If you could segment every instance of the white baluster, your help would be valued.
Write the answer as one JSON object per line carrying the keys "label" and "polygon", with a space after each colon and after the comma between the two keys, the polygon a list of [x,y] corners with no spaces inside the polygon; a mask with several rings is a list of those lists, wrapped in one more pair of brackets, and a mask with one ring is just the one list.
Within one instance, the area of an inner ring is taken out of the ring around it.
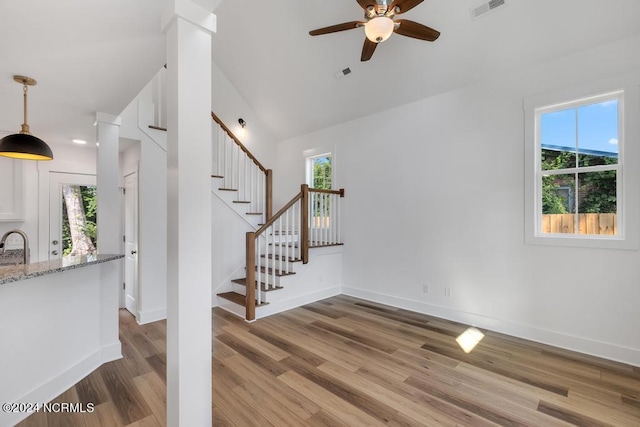
{"label": "white baluster", "polygon": [[336,198],[337,203],[336,204],[336,242],[338,243],[342,243],[340,235],[340,229],[341,207],[342,199],[340,195],[339,194]]}
{"label": "white baluster", "polygon": [[336,207],[338,202],[337,199],[337,195],[332,195],[331,206],[332,211],[331,214],[331,218],[332,238],[332,242],[330,242],[334,244],[338,243],[337,239],[336,216]]}
{"label": "white baluster", "polygon": [[320,245],[324,245],[327,240],[327,225],[326,221],[327,217],[327,198],[325,193],[320,193],[320,198],[322,205],[322,209],[319,211],[322,212],[322,216],[320,219],[322,226],[320,229]]}

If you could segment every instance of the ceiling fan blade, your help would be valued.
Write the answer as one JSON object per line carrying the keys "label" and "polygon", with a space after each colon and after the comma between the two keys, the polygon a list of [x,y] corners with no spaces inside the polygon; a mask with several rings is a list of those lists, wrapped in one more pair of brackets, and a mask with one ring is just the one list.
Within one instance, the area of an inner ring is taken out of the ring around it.
{"label": "ceiling fan blade", "polygon": [[371,58],[378,44],[379,43],[372,42],[367,38],[365,38],[365,40],[362,51],[361,60],[362,62],[367,61]]}
{"label": "ceiling fan blade", "polygon": [[396,7],[400,8],[397,14],[405,13],[406,12],[413,8],[424,1],[425,0],[395,0],[388,9],[391,10]]}
{"label": "ceiling fan blade", "polygon": [[361,7],[366,10],[368,6],[374,6],[376,5],[376,1],[374,0],[356,0]]}
{"label": "ceiling fan blade", "polygon": [[440,36],[440,32],[436,30],[413,21],[400,19],[395,21],[396,23],[401,24],[393,31],[396,33],[405,36],[427,41],[434,41]]}
{"label": "ceiling fan blade", "polygon": [[311,31],[308,33],[312,36],[320,35],[353,29],[354,29],[362,25],[363,23],[359,21],[352,21],[322,28]]}

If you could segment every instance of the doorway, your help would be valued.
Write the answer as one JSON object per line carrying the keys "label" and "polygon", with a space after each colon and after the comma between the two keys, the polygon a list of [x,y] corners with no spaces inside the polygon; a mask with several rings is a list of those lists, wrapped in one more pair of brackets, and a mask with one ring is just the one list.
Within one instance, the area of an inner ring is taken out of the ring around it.
{"label": "doorway", "polygon": [[124,211],[124,252],[125,256],[124,271],[124,307],[138,319],[138,173],[134,172],[124,177],[124,201],[123,205]]}
{"label": "doorway", "polygon": [[48,260],[63,259],[67,257],[78,256],[95,255],[97,246],[96,219],[97,214],[96,191],[96,175],[90,175],[50,172],[50,181],[49,226],[49,241]]}

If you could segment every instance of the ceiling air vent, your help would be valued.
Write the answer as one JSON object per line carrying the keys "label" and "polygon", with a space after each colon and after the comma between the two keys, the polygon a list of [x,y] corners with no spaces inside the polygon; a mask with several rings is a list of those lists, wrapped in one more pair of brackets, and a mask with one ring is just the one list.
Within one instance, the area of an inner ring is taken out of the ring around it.
{"label": "ceiling air vent", "polygon": [[471,8],[470,11],[471,15],[474,20],[498,8],[502,7],[506,5],[506,0],[490,0],[490,1],[474,8]]}
{"label": "ceiling air vent", "polygon": [[352,72],[349,67],[347,67],[343,69],[335,74],[336,78],[338,78],[338,79],[348,75]]}

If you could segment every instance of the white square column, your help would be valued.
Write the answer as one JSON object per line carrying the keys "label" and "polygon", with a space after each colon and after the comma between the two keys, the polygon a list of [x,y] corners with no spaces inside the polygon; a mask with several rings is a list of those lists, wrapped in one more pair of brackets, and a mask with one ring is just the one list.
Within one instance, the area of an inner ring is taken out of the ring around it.
{"label": "white square column", "polygon": [[211,37],[215,29],[215,15],[189,0],[171,0],[163,20],[163,28],[167,35],[167,190],[168,196],[167,227],[167,421],[169,426],[208,427],[212,425],[211,269],[211,198],[210,181],[212,156],[211,111]]}
{"label": "white square column", "polygon": [[[121,120],[119,116],[96,112],[96,119],[98,148],[97,153],[97,250],[98,254],[120,254],[122,249],[121,242],[122,231],[121,224],[121,199],[119,187],[119,140]],[[101,324],[102,362],[110,361],[121,357],[121,345],[119,339],[119,319],[118,315],[122,274],[122,260],[102,264],[101,269]]]}

